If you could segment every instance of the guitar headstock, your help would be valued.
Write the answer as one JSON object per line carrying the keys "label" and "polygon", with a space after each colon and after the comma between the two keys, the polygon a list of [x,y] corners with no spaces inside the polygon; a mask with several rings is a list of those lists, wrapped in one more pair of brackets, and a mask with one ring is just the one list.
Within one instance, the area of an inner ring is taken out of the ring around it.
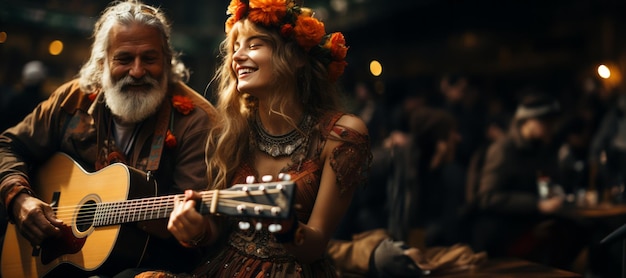
{"label": "guitar headstock", "polygon": [[295,195],[295,183],[291,181],[289,175],[281,176],[281,181],[271,181],[271,177],[263,177],[263,181],[259,183],[255,183],[254,179],[249,176],[246,184],[238,184],[224,190],[219,191],[219,199],[216,211],[217,213],[232,216],[236,216],[265,219],[286,219],[291,216]]}

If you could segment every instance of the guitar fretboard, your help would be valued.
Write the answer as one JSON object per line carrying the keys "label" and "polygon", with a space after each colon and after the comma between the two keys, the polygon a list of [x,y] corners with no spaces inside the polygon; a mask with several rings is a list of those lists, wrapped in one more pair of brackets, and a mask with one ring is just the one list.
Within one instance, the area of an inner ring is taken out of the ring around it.
{"label": "guitar fretboard", "polygon": [[[56,208],[57,217],[61,219],[67,219],[71,217],[75,217],[76,226],[107,226],[125,223],[167,218],[173,210],[177,200],[183,200],[184,195],[172,195],[129,200],[114,202],[106,202],[98,203],[94,201],[89,201],[78,206]],[[272,198],[277,201],[281,199],[271,196],[280,196],[283,191],[279,188],[249,191],[246,187],[240,190],[213,190],[200,192],[202,199],[200,203],[196,208],[200,214],[226,212],[231,215],[268,216],[270,215],[274,217],[288,208],[282,208],[279,204],[267,205],[256,201],[260,198]]]}

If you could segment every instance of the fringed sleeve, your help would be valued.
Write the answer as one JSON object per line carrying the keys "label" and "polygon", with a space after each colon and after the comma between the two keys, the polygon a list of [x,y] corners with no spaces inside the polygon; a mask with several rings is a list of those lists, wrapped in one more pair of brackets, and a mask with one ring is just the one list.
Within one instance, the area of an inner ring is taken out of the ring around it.
{"label": "fringed sleeve", "polygon": [[332,129],[330,140],[338,140],[343,142],[332,151],[331,162],[331,166],[335,173],[337,178],[337,184],[340,188],[340,192],[343,193],[352,188],[366,184],[368,180],[368,174],[370,169],[372,158],[369,136],[343,126],[335,125]]}

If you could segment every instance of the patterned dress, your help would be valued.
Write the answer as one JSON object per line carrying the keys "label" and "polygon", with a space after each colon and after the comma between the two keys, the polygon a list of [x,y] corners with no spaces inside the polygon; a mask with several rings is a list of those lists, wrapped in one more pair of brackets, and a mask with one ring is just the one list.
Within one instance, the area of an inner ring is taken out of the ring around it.
{"label": "patterned dress", "polygon": [[[312,131],[308,154],[306,158],[299,163],[294,163],[286,167],[283,172],[289,173],[296,185],[296,195],[295,202],[300,205],[296,211],[299,222],[307,223],[313,209],[320,183],[324,162],[319,158],[327,140],[337,140],[343,142],[331,152],[331,165],[337,176],[337,185],[342,193],[351,188],[365,183],[372,156],[368,136],[336,124],[342,113],[330,113],[320,118],[320,125]],[[231,219],[232,231],[229,235],[226,243],[218,253],[195,270],[192,276],[197,277],[336,277],[336,271],[327,257],[310,264],[302,264],[284,248],[282,244],[277,242],[273,235],[264,229],[260,230],[253,229],[241,230],[237,228],[238,219]],[[240,166],[233,180],[233,184],[245,183],[246,176],[259,177],[250,159]],[[160,277],[156,275],[143,275],[140,277]]]}

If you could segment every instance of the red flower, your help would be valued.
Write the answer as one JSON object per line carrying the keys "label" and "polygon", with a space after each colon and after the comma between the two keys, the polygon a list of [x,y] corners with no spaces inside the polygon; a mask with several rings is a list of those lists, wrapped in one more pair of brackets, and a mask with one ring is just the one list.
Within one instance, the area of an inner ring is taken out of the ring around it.
{"label": "red flower", "polygon": [[89,100],[93,102],[97,97],[98,95],[98,93],[92,93],[88,94],[88,96]]}
{"label": "red flower", "polygon": [[185,115],[189,114],[194,108],[194,105],[192,100],[185,96],[175,95],[172,98],[172,104],[175,109],[182,114]]}
{"label": "red flower", "polygon": [[169,148],[172,148],[176,146],[177,142],[177,141],[176,137],[172,134],[170,130],[168,130],[166,135],[165,142],[165,146]]}
{"label": "red flower", "polygon": [[292,24],[287,23],[287,24],[282,25],[280,32],[282,36],[287,38],[291,36],[294,28]]}

